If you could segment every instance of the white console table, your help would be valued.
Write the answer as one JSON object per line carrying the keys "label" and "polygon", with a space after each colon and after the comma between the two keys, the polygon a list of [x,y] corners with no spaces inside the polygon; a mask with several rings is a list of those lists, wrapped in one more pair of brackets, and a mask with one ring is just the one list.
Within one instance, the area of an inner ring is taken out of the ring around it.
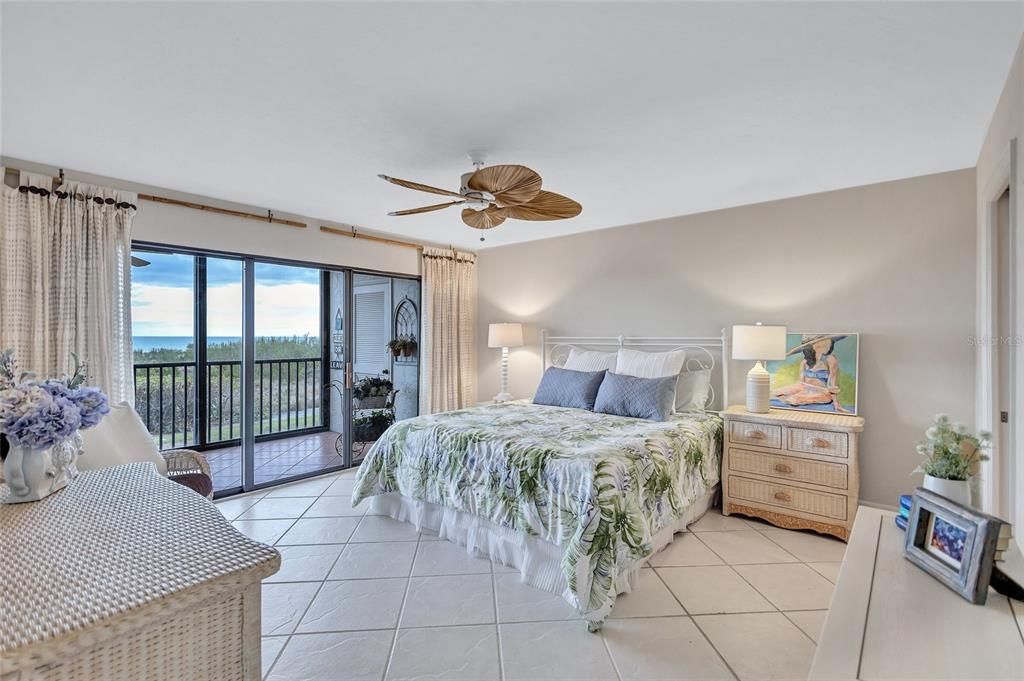
{"label": "white console table", "polygon": [[902,557],[905,534],[894,524],[894,513],[863,507],[859,509],[809,677],[816,681],[869,681],[925,679],[971,680],[1024,678],[1024,642],[1020,626],[1024,624],[1024,604],[990,591],[986,606],[977,606],[966,601]]}
{"label": "white console table", "polygon": [[[0,506],[0,681],[162,680],[257,681],[260,677],[260,581],[280,569],[278,551],[244,537],[229,524],[211,502],[187,488],[160,476],[149,462],[83,473],[63,490],[37,502]],[[0,484],[0,500],[9,490]]]}

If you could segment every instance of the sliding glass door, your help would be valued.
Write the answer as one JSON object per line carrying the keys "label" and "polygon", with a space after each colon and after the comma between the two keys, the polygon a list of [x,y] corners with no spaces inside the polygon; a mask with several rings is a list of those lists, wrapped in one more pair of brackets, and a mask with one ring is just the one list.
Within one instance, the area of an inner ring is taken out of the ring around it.
{"label": "sliding glass door", "polygon": [[323,333],[325,300],[329,297],[329,280],[320,269],[256,262],[254,274],[254,308],[255,330],[252,376],[254,400],[254,433],[256,444],[254,458],[254,485],[258,486],[288,478],[316,473],[343,465],[343,460],[334,447],[339,433],[329,430],[330,420],[324,409],[326,339]]}
{"label": "sliding glass door", "polygon": [[160,449],[187,447],[204,451],[213,472],[215,493],[222,495],[257,488],[358,464],[374,441],[396,420],[416,415],[418,407],[419,280],[245,257],[140,247],[133,252],[133,338],[135,346],[136,409]]}

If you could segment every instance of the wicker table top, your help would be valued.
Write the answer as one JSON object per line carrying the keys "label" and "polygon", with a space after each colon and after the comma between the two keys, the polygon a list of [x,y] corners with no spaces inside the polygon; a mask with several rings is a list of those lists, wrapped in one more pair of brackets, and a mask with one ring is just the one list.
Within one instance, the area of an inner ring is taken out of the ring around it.
{"label": "wicker table top", "polygon": [[[192,491],[159,475],[152,463],[139,463],[83,473],[64,489],[39,502],[0,505],[0,655],[57,639],[81,638],[83,631],[141,625],[148,619],[197,604],[217,587],[232,588],[263,579],[280,569],[279,552],[242,535],[230,525],[212,503]],[[0,485],[0,502],[8,492],[6,485]]]}

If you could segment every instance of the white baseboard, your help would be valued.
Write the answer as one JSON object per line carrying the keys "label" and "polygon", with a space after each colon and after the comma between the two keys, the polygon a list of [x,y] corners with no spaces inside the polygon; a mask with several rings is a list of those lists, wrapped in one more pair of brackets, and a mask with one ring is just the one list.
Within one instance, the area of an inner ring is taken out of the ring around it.
{"label": "white baseboard", "polygon": [[898,506],[894,505],[882,504],[871,502],[862,499],[857,502],[861,505],[881,510],[888,511],[898,511]]}

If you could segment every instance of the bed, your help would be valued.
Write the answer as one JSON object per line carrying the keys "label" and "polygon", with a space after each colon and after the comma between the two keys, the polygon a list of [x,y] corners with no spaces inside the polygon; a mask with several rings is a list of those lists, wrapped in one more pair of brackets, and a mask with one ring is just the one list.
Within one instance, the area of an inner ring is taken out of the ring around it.
{"label": "bed", "polygon": [[[523,581],[561,596],[574,606],[593,631],[609,616],[617,595],[632,590],[646,558],[670,543],[674,534],[699,518],[709,508],[718,490],[723,422],[714,410],[676,415],[664,423],[537,404],[524,400],[417,417],[395,423],[369,450],[357,474],[353,505],[369,497],[372,510],[410,523],[519,571]],[[715,349],[720,358],[725,346],[724,338],[542,338],[543,366],[559,365],[571,346],[590,349],[610,346],[658,349],[687,348],[687,369],[715,369]],[[721,386],[727,379],[720,367]]]}

